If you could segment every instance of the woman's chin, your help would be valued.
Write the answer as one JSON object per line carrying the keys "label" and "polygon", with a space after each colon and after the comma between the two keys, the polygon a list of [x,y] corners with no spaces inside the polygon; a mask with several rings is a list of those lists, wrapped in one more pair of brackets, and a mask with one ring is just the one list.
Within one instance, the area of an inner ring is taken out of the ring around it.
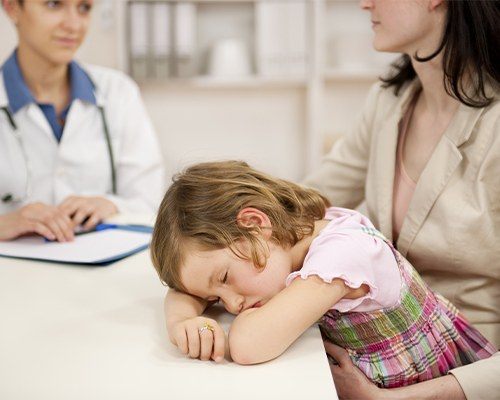
{"label": "woman's chin", "polygon": [[63,49],[55,52],[53,52],[49,55],[47,57],[50,62],[55,65],[65,65],[70,63],[74,58],[76,51],[67,49]]}
{"label": "woman's chin", "polygon": [[372,44],[374,49],[379,52],[395,53],[399,53],[403,52],[401,48],[395,44],[387,40],[383,40],[375,38]]}
{"label": "woman's chin", "polygon": [[393,49],[395,48],[387,47],[375,47],[374,45],[374,49],[378,52],[382,53],[386,53],[399,54],[403,53],[407,54],[404,51],[398,50]]}

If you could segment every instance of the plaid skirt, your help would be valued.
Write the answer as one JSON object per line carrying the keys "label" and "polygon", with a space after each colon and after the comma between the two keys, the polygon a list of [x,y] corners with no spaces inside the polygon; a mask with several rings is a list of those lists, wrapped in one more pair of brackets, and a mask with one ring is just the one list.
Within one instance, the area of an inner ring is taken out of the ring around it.
{"label": "plaid skirt", "polygon": [[390,388],[408,385],[445,375],[450,370],[490,356],[496,352],[496,348],[471,325],[452,303],[440,295],[432,292],[408,261],[402,257],[386,239],[382,237],[391,248],[397,260],[402,280],[400,303],[391,308],[373,312],[350,312],[342,313],[332,309],[320,319],[320,327],[324,336],[334,343],[346,349],[353,362],[369,379],[380,387]]}

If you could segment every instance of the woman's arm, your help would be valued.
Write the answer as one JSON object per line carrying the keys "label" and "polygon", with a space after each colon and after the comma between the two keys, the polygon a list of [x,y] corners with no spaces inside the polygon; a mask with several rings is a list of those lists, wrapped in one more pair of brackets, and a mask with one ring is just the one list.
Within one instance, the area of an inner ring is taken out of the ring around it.
{"label": "woman's arm", "polygon": [[416,384],[400,388],[382,390],[380,399],[391,400],[411,400],[415,399],[428,400],[467,400],[457,380],[451,375],[447,375],[441,377]]}
{"label": "woman's arm", "polygon": [[467,399],[499,400],[500,392],[500,351],[490,357],[462,367],[456,368],[450,372],[458,382]]}
{"label": "woman's arm", "polygon": [[[210,303],[198,298],[169,288],[165,298],[164,305],[164,309],[167,329],[171,342],[179,348],[182,352],[192,358],[199,358],[202,360],[214,359],[217,363],[223,360],[225,352],[225,332],[215,320],[201,316],[201,315]],[[199,330],[207,324],[212,328]]]}
{"label": "woman's arm", "polygon": [[233,361],[242,364],[253,364],[268,361],[280,355],[306,330],[320,319],[322,315],[341,299],[351,293],[352,289],[346,286],[342,279],[334,279],[330,284],[315,276],[311,276],[306,279],[297,278],[286,288],[275,296],[262,307],[248,310],[237,316],[231,327],[229,335],[229,348]]}
{"label": "woman's arm", "polygon": [[465,396],[459,383],[453,376],[449,375],[416,384],[404,387],[392,389],[382,389],[378,387],[367,378],[360,369],[354,365],[345,349],[334,344],[328,341],[324,341],[325,348],[326,352],[336,360],[339,365],[330,365],[331,371],[339,399],[344,400],[356,400],[360,399],[371,400],[411,400],[415,399],[428,400],[464,400]]}
{"label": "woman's arm", "polygon": [[450,371],[449,375],[444,376],[427,381],[404,387],[392,389],[381,389],[371,382],[353,363],[344,349],[325,340],[324,344],[327,353],[335,359],[339,364],[330,366],[339,398],[345,400],[349,399],[386,400],[407,400],[411,399],[434,400],[452,400],[473,399],[496,400],[500,391],[500,382],[498,378],[500,374],[500,352],[496,353],[491,357]]}

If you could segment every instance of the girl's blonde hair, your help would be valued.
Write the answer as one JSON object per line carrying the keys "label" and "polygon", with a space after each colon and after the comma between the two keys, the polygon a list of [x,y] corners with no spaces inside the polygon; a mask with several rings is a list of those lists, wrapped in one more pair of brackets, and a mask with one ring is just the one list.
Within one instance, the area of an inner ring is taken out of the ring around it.
{"label": "girl's blonde hair", "polygon": [[[160,206],[153,234],[151,246],[151,258],[161,280],[170,287],[181,291],[185,291],[180,279],[180,271],[187,242],[193,243],[201,249],[206,250],[229,248],[239,258],[251,260],[257,268],[264,268],[266,260],[264,243],[260,234],[260,228],[256,226],[242,226],[237,220],[238,212],[247,207],[253,207],[265,213],[270,219],[272,226],[271,239],[283,247],[292,246],[304,237],[312,233],[314,229],[314,221],[322,219],[329,204],[328,200],[315,191],[281,179],[277,179],[253,169],[245,162],[232,161],[202,163],[191,166],[182,173],[176,175]],[[242,239],[249,240],[251,251],[250,256],[243,254],[236,249],[235,244]]]}

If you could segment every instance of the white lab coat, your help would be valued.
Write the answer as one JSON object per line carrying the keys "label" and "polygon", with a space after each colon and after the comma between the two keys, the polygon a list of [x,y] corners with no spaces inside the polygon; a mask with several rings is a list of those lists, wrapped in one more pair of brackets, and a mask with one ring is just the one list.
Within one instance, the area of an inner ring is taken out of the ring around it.
{"label": "white lab coat", "polygon": [[[101,114],[97,106],[74,99],[67,117],[62,140],[58,143],[43,113],[36,104],[31,104],[18,111],[14,116],[31,171],[30,176],[31,196],[21,201],[6,203],[0,200],[0,214],[12,211],[23,205],[38,201],[53,205],[57,205],[70,195],[102,196],[112,201],[121,212],[148,213],[156,211],[164,189],[164,174],[159,145],[136,84],[122,72],[96,66],[83,66],[95,84],[96,103],[104,107],[115,160],[117,194],[113,196],[110,162]],[[27,164],[19,143],[5,114],[0,111],[0,199],[9,192],[19,199],[26,195]],[[8,101],[2,75],[0,81],[0,107],[7,107]]]}

